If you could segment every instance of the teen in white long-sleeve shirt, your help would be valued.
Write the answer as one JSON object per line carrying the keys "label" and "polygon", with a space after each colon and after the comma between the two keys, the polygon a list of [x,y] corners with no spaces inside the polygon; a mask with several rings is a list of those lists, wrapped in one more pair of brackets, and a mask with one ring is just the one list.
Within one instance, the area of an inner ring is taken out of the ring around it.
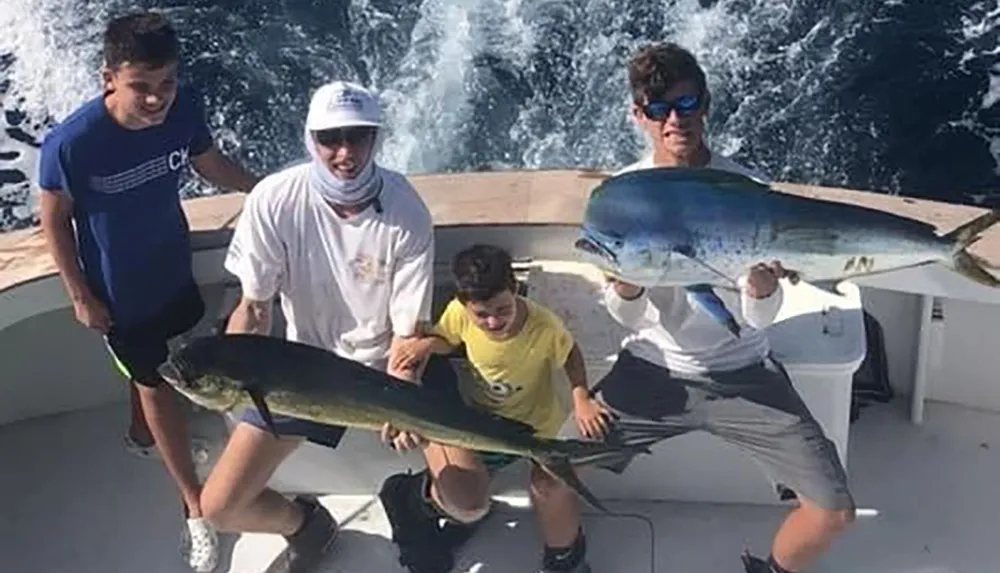
{"label": "teen in white long-sleeve shirt", "polygon": [[[768,342],[761,330],[773,321],[785,297],[778,279],[788,275],[778,262],[759,263],[746,271],[739,294],[714,289],[744,329],[739,339],[693,303],[684,288],[643,288],[609,279],[604,295],[609,314],[631,331],[613,368],[593,389],[618,416],[614,432],[628,435],[630,419],[641,419],[646,432],[652,422],[662,424],[664,439],[694,430],[706,431],[750,453],[771,477],[780,495],[796,497],[799,502],[777,532],[767,560],[744,554],[742,558],[747,573],[794,573],[810,565],[854,517],[855,505],[837,451],[797,393],[783,368],[771,358]],[[706,167],[733,171],[763,180],[761,176],[710,150],[704,141],[704,119],[709,108],[710,96],[703,71],[692,54],[674,44],[653,44],[640,49],[629,62],[628,73],[633,98],[632,115],[652,142],[652,155],[622,171],[658,167]],[[627,464],[612,469],[623,472]]]}

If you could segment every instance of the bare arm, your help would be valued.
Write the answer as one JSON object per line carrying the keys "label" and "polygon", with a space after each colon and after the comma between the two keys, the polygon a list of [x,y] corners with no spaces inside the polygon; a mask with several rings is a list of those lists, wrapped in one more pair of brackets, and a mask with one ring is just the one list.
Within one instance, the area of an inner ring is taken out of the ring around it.
{"label": "bare arm", "polygon": [[[426,366],[426,358],[419,361],[408,360],[405,356],[412,345],[416,342],[421,341],[420,334],[425,330],[423,323],[418,323],[414,334],[405,336],[393,334],[390,344],[388,362],[386,373],[397,378],[418,384]],[[423,446],[428,443],[426,439],[414,433],[398,430],[394,428],[391,422],[386,422],[380,430],[380,436],[381,440],[397,450],[407,450]]]}
{"label": "bare arm", "polygon": [[610,414],[606,406],[590,396],[587,379],[584,357],[578,344],[574,343],[564,364],[564,369],[571,386],[571,392],[574,414],[577,422],[577,426],[583,436],[589,438],[601,438],[606,435],[609,430],[609,420]]}
{"label": "bare arm", "polygon": [[422,340],[423,343],[427,345],[427,350],[428,354],[446,355],[452,352],[454,348],[448,341],[441,337],[431,334],[427,334]]}
{"label": "bare arm", "polygon": [[572,395],[574,400],[589,399],[589,391],[584,360],[581,349],[575,342],[564,365],[564,369],[571,386]]}
{"label": "bare arm", "polygon": [[260,179],[224,155],[214,144],[205,152],[192,158],[193,167],[198,174],[214,185],[227,189],[248,193]]}
{"label": "bare arm", "polygon": [[58,190],[42,189],[40,193],[40,221],[50,254],[54,260],[69,298],[75,304],[93,299],[93,295],[90,290],[78,262],[78,253],[72,225],[72,217],[73,201],[68,194]]}
{"label": "bare arm", "polygon": [[249,299],[243,296],[228,320],[226,332],[231,334],[242,333],[246,334],[269,335],[271,328],[271,312],[272,304],[270,300],[260,301]]}
{"label": "bare arm", "polygon": [[418,383],[426,364],[426,355],[420,357],[420,360],[412,360],[412,352],[414,344],[420,344],[424,342],[423,334],[426,330],[426,326],[419,322],[414,333],[406,336],[397,334],[393,334],[390,344],[387,373],[398,378]]}

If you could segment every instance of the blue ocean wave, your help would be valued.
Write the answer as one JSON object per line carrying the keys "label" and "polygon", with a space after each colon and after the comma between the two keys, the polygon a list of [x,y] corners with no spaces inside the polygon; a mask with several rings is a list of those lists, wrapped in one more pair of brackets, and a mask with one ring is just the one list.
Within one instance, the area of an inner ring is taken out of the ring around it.
{"label": "blue ocean wave", "polygon": [[[188,0],[179,1],[5,0],[0,22],[0,231],[35,224],[33,187],[38,143],[49,127],[98,90],[100,33],[107,18],[137,7],[164,9],[182,33],[185,56],[182,77],[204,97],[213,131],[226,150],[257,171],[268,172],[304,156],[299,134],[311,89],[336,77],[370,84],[382,93],[392,131],[379,159],[386,165],[410,173],[518,168],[617,167],[641,154],[644,141],[628,120],[625,62],[632,49],[649,40],[671,39],[691,48],[708,71],[713,97],[708,129],[713,146],[781,180],[858,188],[965,203],[992,203],[999,187],[1000,127],[1000,2],[760,0]],[[192,177],[181,191],[186,197],[216,192]]]}

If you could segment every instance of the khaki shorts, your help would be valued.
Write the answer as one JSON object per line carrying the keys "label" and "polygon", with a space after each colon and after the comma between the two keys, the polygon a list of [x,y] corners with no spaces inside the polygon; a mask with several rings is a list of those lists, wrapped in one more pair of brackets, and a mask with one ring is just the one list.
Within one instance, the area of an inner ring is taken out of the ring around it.
{"label": "khaki shorts", "polygon": [[[848,487],[846,474],[834,444],[825,434],[795,389],[782,366],[771,358],[741,369],[698,376],[675,375],[663,367],[641,359],[623,349],[611,370],[593,389],[618,417],[610,440],[627,437],[629,430],[662,432],[665,439],[695,430],[708,432],[744,450],[760,463],[774,483],[779,497],[785,499],[799,495],[826,509],[855,509],[855,503]],[[620,473],[627,463],[611,469]]]}

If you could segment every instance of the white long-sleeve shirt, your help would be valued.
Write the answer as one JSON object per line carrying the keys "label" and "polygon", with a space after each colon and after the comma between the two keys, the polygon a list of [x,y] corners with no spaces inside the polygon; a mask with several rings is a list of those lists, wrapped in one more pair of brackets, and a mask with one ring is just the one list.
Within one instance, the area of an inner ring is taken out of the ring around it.
{"label": "white long-sleeve shirt", "polygon": [[[734,337],[723,325],[694,305],[688,293],[681,287],[659,287],[645,290],[635,300],[624,300],[609,283],[604,290],[604,301],[611,316],[632,333],[625,338],[622,346],[636,356],[680,374],[703,374],[709,371],[735,370],[761,360],[770,350],[768,342],[761,330],[773,322],[781,306],[783,294],[780,284],[773,294],[763,299],[754,299],[743,292],[739,294],[720,289],[715,291],[737,321],[742,329],[740,338]],[[713,153],[708,167],[741,173],[766,182],[767,178],[743,167],[728,158]],[[654,167],[651,156],[622,169],[618,173]]]}

